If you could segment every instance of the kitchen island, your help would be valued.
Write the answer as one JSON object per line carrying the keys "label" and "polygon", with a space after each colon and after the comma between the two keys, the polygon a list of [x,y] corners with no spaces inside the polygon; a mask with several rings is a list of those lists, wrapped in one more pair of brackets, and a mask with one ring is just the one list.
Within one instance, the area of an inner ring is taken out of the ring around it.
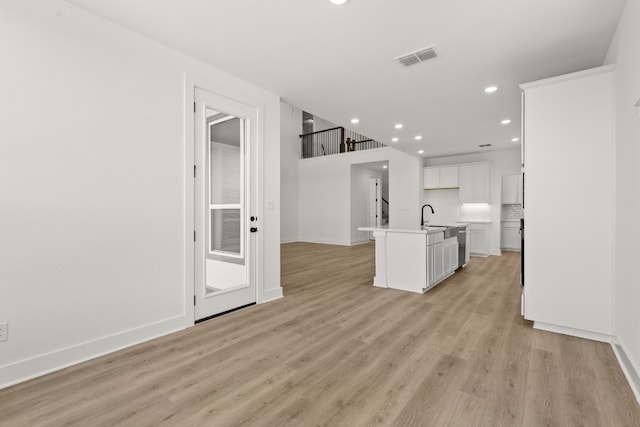
{"label": "kitchen island", "polygon": [[446,226],[429,227],[412,229],[396,229],[369,227],[361,227],[357,230],[372,232],[375,239],[375,273],[373,285],[377,287],[390,288],[419,293],[424,293],[452,275],[458,267],[458,240],[456,236],[445,238]]}

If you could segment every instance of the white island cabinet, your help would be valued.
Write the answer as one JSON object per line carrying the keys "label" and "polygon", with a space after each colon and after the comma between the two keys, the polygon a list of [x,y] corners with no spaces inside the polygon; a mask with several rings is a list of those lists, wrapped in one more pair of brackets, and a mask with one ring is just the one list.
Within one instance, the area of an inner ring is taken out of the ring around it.
{"label": "white island cabinet", "polygon": [[365,227],[360,227],[359,231],[372,231],[375,239],[375,269],[374,286],[401,290],[419,293],[424,293],[453,274],[458,266],[458,245],[456,237],[444,240],[444,229],[440,227],[433,227],[426,230],[405,230]]}

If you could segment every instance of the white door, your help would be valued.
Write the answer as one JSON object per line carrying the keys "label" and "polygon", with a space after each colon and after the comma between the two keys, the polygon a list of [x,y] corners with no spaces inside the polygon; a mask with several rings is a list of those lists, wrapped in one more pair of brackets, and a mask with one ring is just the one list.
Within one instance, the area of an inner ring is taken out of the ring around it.
{"label": "white door", "polygon": [[253,212],[255,208],[255,188],[252,172],[255,161],[256,111],[249,106],[196,87],[195,94],[195,167],[194,171],[195,187],[195,282],[194,287],[195,321],[256,302],[255,267],[255,233],[258,224]]}

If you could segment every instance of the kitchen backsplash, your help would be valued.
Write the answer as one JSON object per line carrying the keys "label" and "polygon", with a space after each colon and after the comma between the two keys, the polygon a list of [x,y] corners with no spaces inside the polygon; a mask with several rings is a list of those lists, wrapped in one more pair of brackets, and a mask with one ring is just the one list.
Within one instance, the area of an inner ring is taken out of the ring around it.
{"label": "kitchen backsplash", "polygon": [[480,204],[462,204],[460,207],[460,221],[482,221],[491,220],[491,205],[484,203]]}
{"label": "kitchen backsplash", "polygon": [[520,219],[524,217],[524,210],[520,204],[510,204],[506,205],[502,205],[502,220],[508,220],[512,219],[515,220]]}

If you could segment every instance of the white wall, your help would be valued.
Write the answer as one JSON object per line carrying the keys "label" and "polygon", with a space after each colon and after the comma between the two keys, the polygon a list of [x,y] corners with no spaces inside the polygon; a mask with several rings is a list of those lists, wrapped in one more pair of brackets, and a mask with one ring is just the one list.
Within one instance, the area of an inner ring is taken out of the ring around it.
{"label": "white wall", "polygon": [[419,227],[419,213],[422,182],[422,174],[421,159],[389,147],[379,149],[367,150],[299,160],[299,240],[311,242],[347,245],[351,244],[350,200],[351,194],[350,176],[352,164],[366,163],[388,160],[389,165],[390,228],[412,228]]}
{"label": "white wall", "polygon": [[314,121],[313,126],[314,132],[316,132],[324,130],[333,128],[338,127],[337,125],[314,115]]}
{"label": "white wall", "polygon": [[193,265],[185,263],[193,230],[187,228],[185,189],[193,171],[185,157],[187,146],[185,120],[192,120],[185,90],[185,74],[209,83],[215,92],[264,108],[264,118],[259,124],[259,149],[264,157],[259,214],[262,226],[261,243],[266,257],[259,264],[258,302],[281,295],[279,267],[279,135],[280,114],[279,97],[130,32],[61,1],[14,0],[2,2],[0,9],[0,46],[6,66],[1,67],[0,128],[0,320],[9,322],[9,341],[0,344],[0,387],[185,327],[194,321],[188,307],[194,285],[187,280]]}
{"label": "white wall", "polygon": [[[629,0],[627,4],[608,55],[607,62],[617,62],[615,82],[616,114],[616,194],[614,280],[614,322],[618,340],[623,347],[637,374],[640,375],[640,272],[637,268],[638,246],[640,239],[640,228],[636,225],[640,214],[640,169],[638,165],[640,161],[640,121],[638,117],[638,109],[633,107],[640,97],[640,26],[640,0]],[[640,382],[636,385],[636,393],[640,392]],[[635,395],[640,401],[640,393]]]}
{"label": "white wall", "polygon": [[[501,211],[501,176],[506,175],[520,174],[521,168],[520,145],[516,148],[508,150],[426,159],[423,166],[438,166],[450,164],[458,164],[485,161],[490,162],[490,173],[491,229],[491,239],[490,248],[491,254],[497,255],[501,254],[501,241],[500,237],[501,229],[500,219]],[[425,219],[428,219],[430,223],[435,224],[439,221],[457,221],[459,217],[459,190],[422,190],[422,201],[432,204],[436,213],[431,219],[430,214],[425,214]],[[451,218],[458,211],[458,217]]]}
{"label": "white wall", "polygon": [[284,102],[281,102],[281,142],[280,146],[281,162],[281,171],[280,175],[281,183],[281,216],[280,220],[281,228],[281,243],[297,241],[298,237],[298,206],[299,202],[298,191],[298,160],[300,159],[301,145],[301,141],[299,135],[302,134],[302,110],[296,108]]}

